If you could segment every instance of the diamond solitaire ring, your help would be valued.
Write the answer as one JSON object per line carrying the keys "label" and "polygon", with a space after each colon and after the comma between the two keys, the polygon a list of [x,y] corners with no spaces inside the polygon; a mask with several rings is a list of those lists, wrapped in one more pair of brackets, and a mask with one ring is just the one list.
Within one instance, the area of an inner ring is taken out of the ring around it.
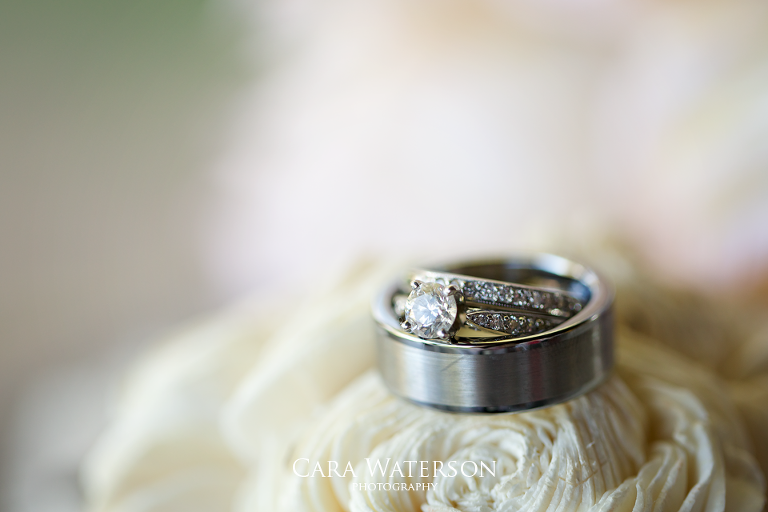
{"label": "diamond solitaire ring", "polygon": [[522,336],[544,332],[558,325],[581,310],[583,301],[568,291],[554,287],[546,288],[479,278],[446,272],[430,271],[415,271],[411,277],[410,284],[411,290],[407,297],[396,295],[393,306],[398,317],[402,318],[400,325],[404,330],[424,339],[453,340],[462,328],[473,329],[474,333],[464,330],[464,336],[476,337],[484,334]]}
{"label": "diamond solitaire ring", "polygon": [[484,413],[521,411],[563,402],[592,389],[606,379],[613,367],[613,294],[606,282],[593,270],[558,256],[544,254],[457,264],[427,271],[418,271],[393,279],[376,297],[373,304],[373,316],[377,325],[376,343],[378,366],[384,382],[393,393],[415,403],[447,411]]}

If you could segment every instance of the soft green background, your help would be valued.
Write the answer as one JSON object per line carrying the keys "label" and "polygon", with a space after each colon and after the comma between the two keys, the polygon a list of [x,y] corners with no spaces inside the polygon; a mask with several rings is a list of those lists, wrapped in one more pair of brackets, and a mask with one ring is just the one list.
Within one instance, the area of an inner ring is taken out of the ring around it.
{"label": "soft green background", "polygon": [[197,0],[44,1],[4,0],[0,3],[0,417],[3,477],[0,498],[1,510],[77,510],[77,476],[70,462],[79,455],[33,439],[38,436],[70,435],[83,447],[92,441],[99,424],[88,416],[101,406],[106,390],[90,390],[93,410],[69,410],[60,402],[49,417],[37,417],[25,409],[36,385],[68,366],[91,363],[118,346],[129,346],[220,301],[203,274],[198,245],[206,176],[223,141],[226,125],[247,74],[241,55],[244,28],[215,5]]}

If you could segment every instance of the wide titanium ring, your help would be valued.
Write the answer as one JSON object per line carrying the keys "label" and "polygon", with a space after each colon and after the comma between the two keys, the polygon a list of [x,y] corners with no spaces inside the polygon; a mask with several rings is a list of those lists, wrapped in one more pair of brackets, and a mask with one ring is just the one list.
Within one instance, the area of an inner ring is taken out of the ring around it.
{"label": "wide titanium ring", "polygon": [[581,311],[563,323],[545,333],[482,344],[451,344],[435,340],[424,340],[402,330],[392,304],[393,297],[403,289],[402,279],[397,279],[388,284],[374,300],[373,315],[377,325],[376,339],[378,364],[384,382],[394,394],[418,404],[455,412],[490,413],[516,412],[556,404],[576,397],[592,389],[605,380],[613,367],[613,292],[595,272],[575,262],[554,255],[543,254],[445,266],[439,270],[478,277],[526,284],[546,281],[586,296],[585,305]]}

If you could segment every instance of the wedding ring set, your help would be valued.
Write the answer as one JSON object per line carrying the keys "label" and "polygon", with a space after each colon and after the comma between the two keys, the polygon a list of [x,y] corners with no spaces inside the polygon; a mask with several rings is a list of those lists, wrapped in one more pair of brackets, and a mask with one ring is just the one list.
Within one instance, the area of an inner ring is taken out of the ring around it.
{"label": "wedding ring set", "polygon": [[513,412],[551,405],[571,399],[595,387],[607,377],[613,365],[613,343],[612,292],[604,280],[587,267],[557,256],[544,254],[540,255],[463,263],[407,272],[391,281],[374,300],[373,315],[377,325],[377,351],[379,368],[385,383],[393,393],[418,404],[455,412]]}

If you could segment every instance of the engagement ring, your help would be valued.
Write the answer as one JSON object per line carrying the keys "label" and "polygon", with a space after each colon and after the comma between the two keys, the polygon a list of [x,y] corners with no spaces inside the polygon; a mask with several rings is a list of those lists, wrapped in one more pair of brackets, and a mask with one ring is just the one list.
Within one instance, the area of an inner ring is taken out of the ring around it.
{"label": "engagement ring", "polygon": [[400,325],[404,330],[424,339],[452,339],[463,326],[478,331],[492,331],[497,335],[502,333],[514,336],[523,336],[543,332],[556,326],[582,309],[582,301],[568,292],[560,289],[549,289],[493,280],[485,280],[452,273],[432,271],[416,271],[410,279],[410,295],[398,294],[393,301],[396,314],[402,319]]}

